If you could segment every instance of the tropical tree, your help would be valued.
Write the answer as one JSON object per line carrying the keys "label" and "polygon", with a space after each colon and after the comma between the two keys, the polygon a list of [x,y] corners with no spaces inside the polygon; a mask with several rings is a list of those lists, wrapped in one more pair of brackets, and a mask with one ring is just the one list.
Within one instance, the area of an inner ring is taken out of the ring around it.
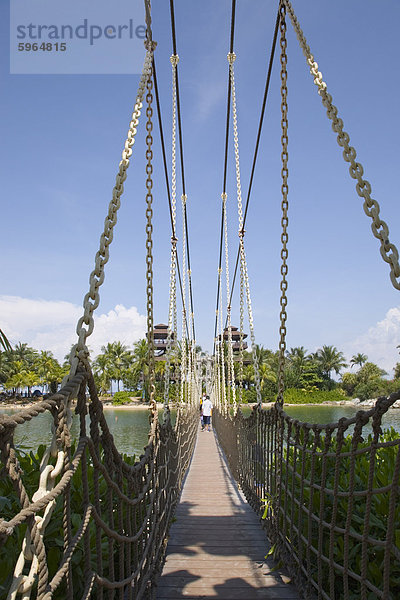
{"label": "tropical tree", "polygon": [[129,367],[132,360],[132,354],[124,344],[119,341],[114,341],[116,342],[109,343],[101,349],[103,354],[106,358],[111,378],[117,382],[117,390],[120,391],[120,383],[123,379],[126,371]]}
{"label": "tropical tree", "polygon": [[29,347],[27,343],[18,342],[12,351],[13,358],[16,360],[22,361],[24,367],[28,369],[32,369],[38,356],[38,352],[33,348]]}
{"label": "tropical tree", "polygon": [[362,368],[357,373],[357,385],[354,391],[355,395],[362,400],[375,398],[381,394],[385,394],[385,384],[388,382],[381,378],[387,373],[375,364],[367,361]]}
{"label": "tropical tree", "polygon": [[138,382],[140,382],[144,388],[148,388],[146,383],[148,379],[149,370],[148,359],[148,344],[146,339],[141,339],[134,343],[132,355],[134,363],[133,368],[134,372],[137,378]]}
{"label": "tropical tree", "polygon": [[366,362],[362,368],[358,371],[357,376],[359,383],[365,383],[372,380],[376,380],[380,379],[387,374],[385,370],[382,369],[375,364],[370,362]]}
{"label": "tropical tree", "polygon": [[358,365],[361,367],[366,363],[368,359],[367,355],[366,355],[362,353],[358,353],[354,355],[353,355],[350,361],[350,367],[352,367],[356,365]]}
{"label": "tropical tree", "polygon": [[323,345],[322,348],[318,349],[316,354],[314,355],[319,368],[323,377],[327,383],[328,390],[334,386],[331,376],[333,370],[337,375],[343,367],[347,366],[343,353],[334,346]]}
{"label": "tropical tree", "polygon": [[38,376],[36,372],[31,370],[32,371],[27,371],[25,377],[25,386],[27,387],[28,391],[28,396],[31,396],[31,388],[38,385],[40,381]]}
{"label": "tropical tree", "polygon": [[22,360],[12,360],[9,365],[9,375],[5,383],[5,387],[10,390],[13,389],[17,393],[21,393],[26,387],[28,390],[28,395],[30,395],[30,388],[39,382],[38,374],[33,371],[27,369]]}
{"label": "tropical tree", "polygon": [[367,362],[355,373],[346,372],[342,376],[341,386],[349,396],[357,397],[362,400],[370,399],[391,392],[390,387],[394,385],[394,383],[383,379],[383,377],[387,373],[375,364],[370,362]]}
{"label": "tropical tree", "polygon": [[394,368],[394,378],[396,379],[400,379],[400,363],[396,363],[395,367]]}
{"label": "tropical tree", "polygon": [[35,361],[34,366],[35,370],[39,377],[40,384],[54,394],[57,390],[58,386],[68,371],[65,367],[61,367],[59,363],[54,357],[51,351],[40,351]]}
{"label": "tropical tree", "polygon": [[352,396],[356,387],[358,382],[357,378],[357,374],[356,374],[352,372],[346,372],[342,374],[341,379],[341,386],[348,396]]}
{"label": "tropical tree", "polygon": [[96,357],[93,363],[93,373],[96,385],[98,389],[100,394],[105,394],[110,391],[112,376],[111,370],[112,366],[109,361],[109,357],[105,354],[101,354]]}
{"label": "tropical tree", "polygon": [[0,352],[0,384],[4,384],[11,375],[12,373],[12,358],[11,360],[12,352],[7,351],[3,351],[5,352]]}
{"label": "tropical tree", "polygon": [[[12,351],[12,347],[6,336],[2,330],[0,328],[0,347],[6,352],[10,352]],[[1,354],[1,349],[0,352]]]}
{"label": "tropical tree", "polygon": [[0,328],[0,384],[4,384],[9,376],[9,356],[12,352],[12,347],[10,343],[2,330]]}
{"label": "tropical tree", "polygon": [[253,384],[254,380],[254,368],[253,364],[249,364],[244,366],[243,371],[243,381],[246,389],[249,389],[252,382]]}

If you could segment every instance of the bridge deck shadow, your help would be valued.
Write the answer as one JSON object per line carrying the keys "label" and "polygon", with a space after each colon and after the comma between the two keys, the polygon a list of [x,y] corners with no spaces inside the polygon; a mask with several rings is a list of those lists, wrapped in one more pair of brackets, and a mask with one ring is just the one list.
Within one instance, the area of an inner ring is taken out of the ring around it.
{"label": "bridge deck shadow", "polygon": [[182,598],[190,600],[219,598],[229,600],[273,599],[292,600],[301,597],[280,570],[275,569],[273,559],[264,559],[269,549],[269,543],[257,517],[241,494],[228,469],[225,459],[213,433],[199,432],[193,460],[184,487],[180,503],[175,514],[176,519],[171,528],[165,565],[158,583],[157,600],[176,600]]}

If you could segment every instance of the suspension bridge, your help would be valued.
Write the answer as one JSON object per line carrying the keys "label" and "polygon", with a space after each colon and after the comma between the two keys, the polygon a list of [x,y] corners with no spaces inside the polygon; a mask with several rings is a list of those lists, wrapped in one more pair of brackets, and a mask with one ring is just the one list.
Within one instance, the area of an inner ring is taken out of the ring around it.
{"label": "suspension bridge", "polygon": [[[284,366],[286,346],[288,267],[288,211],[287,26],[293,26],[313,81],[324,106],[375,237],[379,240],[381,257],[389,265],[391,285],[400,290],[399,256],[361,166],[289,0],[279,1],[246,205],[242,201],[237,118],[234,39],[236,1],[232,0],[231,37],[228,52],[228,80],[226,138],[213,355],[200,358],[196,352],[195,319],[183,155],[174,0],[170,0],[172,41],[172,133],[171,168],[169,172],[155,65],[156,44],[152,38],[150,1],[146,0],[146,54],[130,125],[87,293],[77,328],[78,340],[70,352],[70,370],[58,392],[13,415],[0,417],[0,452],[3,476],[16,499],[0,517],[1,568],[6,583],[0,595],[8,600],[36,598],[40,600],[60,599],[223,598],[233,600],[259,598],[380,599],[387,600],[400,598],[400,510],[399,506],[400,438],[382,434],[382,417],[400,396],[400,392],[378,399],[374,408],[326,425],[311,424],[289,417],[284,410]],[[106,422],[90,366],[87,339],[92,333],[114,229],[142,111],[146,133],[146,271],[149,409],[150,416],[149,439],[142,456],[136,462],[125,460],[118,451]],[[245,222],[274,58],[280,52],[282,217],[278,395],[275,404],[266,411],[262,406],[253,312],[245,246]],[[158,417],[154,380],[155,361],[152,235],[154,96],[171,220],[170,292],[165,350],[164,416]],[[16,427],[45,413],[51,416],[53,440],[41,456],[40,470],[27,473],[21,467],[14,441]],[[226,178],[231,126],[233,140],[237,195],[239,242],[234,273],[230,278]],[[247,319],[254,368],[257,403],[248,417],[242,412],[245,314]],[[205,389],[213,401],[213,432],[199,432],[199,399]],[[181,157],[182,248],[178,259],[177,206],[177,155]],[[240,329],[232,328],[231,314],[235,282],[240,286]],[[79,416],[79,437],[73,442],[70,429],[72,410]],[[12,566],[5,559],[17,547],[19,552]],[[182,324],[178,335],[178,299],[182,305]],[[177,406],[176,420],[171,419],[170,404]]]}

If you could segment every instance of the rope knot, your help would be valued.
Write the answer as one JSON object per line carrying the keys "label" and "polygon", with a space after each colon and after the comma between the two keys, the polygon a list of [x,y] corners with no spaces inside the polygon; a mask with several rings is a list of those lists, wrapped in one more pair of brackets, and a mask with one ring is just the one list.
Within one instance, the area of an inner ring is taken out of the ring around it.
{"label": "rope knot", "polygon": [[225,203],[227,199],[227,194],[228,193],[224,192],[221,194],[221,198],[223,202],[224,203]]}
{"label": "rope knot", "polygon": [[183,204],[186,205],[187,200],[187,196],[186,194],[182,194],[181,199]]}
{"label": "rope knot", "polygon": [[238,235],[240,239],[243,239],[246,231],[243,226],[240,230],[239,228]]}
{"label": "rope knot", "polygon": [[175,67],[176,67],[179,61],[179,55],[175,54],[177,55],[171,55],[170,60],[172,66]]}
{"label": "rope knot", "polygon": [[227,58],[230,65],[233,65],[236,59],[236,54],[234,52],[227,54]]}
{"label": "rope knot", "polygon": [[156,41],[146,39],[144,42],[145,49],[149,52],[152,52],[152,54],[157,46],[157,42],[154,42]]}

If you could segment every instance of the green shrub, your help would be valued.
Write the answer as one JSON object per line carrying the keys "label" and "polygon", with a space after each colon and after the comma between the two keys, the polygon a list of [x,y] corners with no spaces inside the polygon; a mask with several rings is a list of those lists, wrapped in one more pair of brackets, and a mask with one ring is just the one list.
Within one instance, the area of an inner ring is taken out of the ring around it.
{"label": "green shrub", "polygon": [[[44,538],[50,579],[55,575],[63,558],[64,533],[63,520],[63,497],[61,494],[57,499],[51,518],[46,528]],[[20,553],[27,525],[16,526],[13,532],[0,547],[0,600],[5,600],[9,588],[11,584],[14,567]],[[27,494],[31,498],[38,488],[40,473],[40,464],[46,447],[41,444],[36,452],[31,451],[27,453],[20,448],[16,447],[16,454],[21,470],[22,478]],[[82,483],[82,464],[81,462],[72,478],[70,487],[71,495],[71,521],[72,535],[76,534],[82,523],[84,497]],[[0,481],[0,503],[1,517],[7,521],[12,519],[21,509],[19,498],[8,476],[1,476]],[[84,592],[84,541],[81,540],[71,558],[74,598],[81,598]],[[95,503],[94,488],[94,468],[90,455],[86,463],[89,499],[91,503]],[[91,548],[92,560],[91,568],[96,569],[96,525],[93,518],[89,524],[89,543]],[[109,546],[107,537],[102,532],[101,543],[103,559],[103,565],[108,565],[108,558]],[[65,580],[63,580],[53,596],[54,600],[64,600],[66,596]],[[99,481],[99,498],[105,498],[107,494],[108,484],[101,475]],[[135,465],[135,455],[130,456],[122,454],[123,460],[130,465]],[[115,557],[115,568],[117,568],[119,558],[117,544],[114,549]],[[123,493],[128,494],[128,483],[124,481],[122,489]],[[72,456],[75,451],[75,443],[71,449]],[[105,576],[108,568],[105,566]],[[36,597],[35,592],[31,596]]]}
{"label": "green shrub", "polygon": [[116,392],[113,397],[112,404],[116,406],[119,405],[123,405],[131,402],[132,400],[132,392],[124,391],[119,391],[121,392]]}
{"label": "green shrub", "polygon": [[337,402],[346,399],[343,390],[338,389],[329,391],[325,390],[306,391],[304,390],[294,388],[290,388],[284,391],[284,402],[291,404],[320,404],[324,402],[331,401]]}
{"label": "green shrub", "polygon": [[253,388],[249,388],[251,389],[244,389],[243,392],[242,397],[242,401],[244,404],[257,402],[257,394],[255,389]]}
{"label": "green shrub", "polygon": [[[311,435],[307,444],[307,449],[302,460],[293,448],[284,451],[282,465],[282,478],[293,498],[302,498],[302,502],[293,503],[291,518],[299,528],[298,533],[291,531],[292,537],[286,539],[303,559],[303,567],[307,569],[307,538],[311,547],[318,548],[320,544],[324,556],[329,556],[331,543],[329,525],[335,508],[335,525],[338,529],[333,535],[333,560],[340,565],[344,563],[345,553],[342,531],[346,528],[349,518],[351,532],[361,535],[365,532],[364,527],[366,499],[362,492],[368,489],[370,466],[372,451],[361,452],[355,456],[353,483],[357,495],[353,496],[349,515],[350,499],[344,494],[339,496],[334,504],[333,495],[317,488],[324,481],[323,490],[334,490],[335,484],[342,493],[351,489],[351,453],[353,441],[352,434],[345,437],[340,452],[341,456],[339,472],[336,476],[336,460],[337,440],[332,440],[328,454],[324,459],[325,437],[315,446],[315,437]],[[399,448],[397,443],[398,433],[391,427],[380,436],[380,446],[376,451],[372,487],[381,491],[372,495],[368,534],[372,538],[384,541],[386,537],[391,498],[391,489]],[[383,590],[384,582],[384,546],[369,543],[366,550],[368,554],[367,577],[378,589]],[[391,559],[389,599],[400,598],[400,560],[393,552]],[[361,541],[350,536],[347,556],[349,571],[360,574]],[[395,537],[392,544],[400,550],[400,504],[396,503],[394,514]],[[335,599],[345,598],[342,574],[335,572]],[[349,600],[360,599],[360,587],[358,582],[349,578]],[[279,510],[278,527],[283,536],[289,535],[288,518]],[[322,581],[328,581],[330,576],[328,564],[321,562]],[[358,446],[359,450],[371,446],[373,439],[371,433]],[[311,574],[316,580],[318,576],[318,565],[311,560]],[[318,526],[318,519],[325,523],[322,538]],[[304,443],[304,431],[300,432],[300,443]],[[307,512],[309,508],[315,517],[310,519]],[[370,593],[368,600],[376,598],[376,594]],[[312,479],[314,487],[309,486]]]}

